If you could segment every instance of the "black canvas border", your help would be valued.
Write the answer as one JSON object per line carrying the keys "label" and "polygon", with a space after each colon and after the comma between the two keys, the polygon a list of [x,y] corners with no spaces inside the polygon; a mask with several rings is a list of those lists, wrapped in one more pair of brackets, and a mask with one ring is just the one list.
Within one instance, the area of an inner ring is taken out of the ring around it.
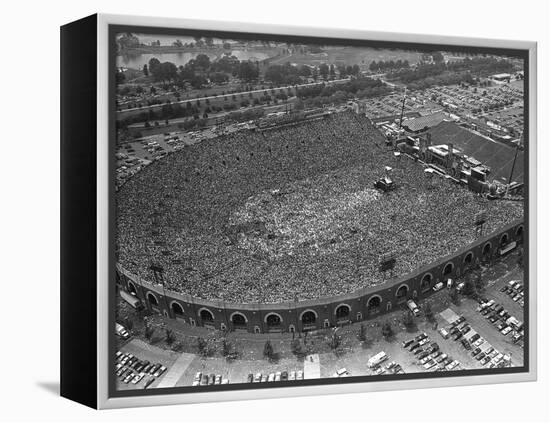
{"label": "black canvas border", "polygon": [[[157,35],[198,36],[208,36],[229,39],[252,39],[311,44],[359,46],[392,49],[410,49],[424,52],[441,51],[462,51],[480,54],[484,53],[514,57],[524,60],[524,139],[529,140],[529,50],[476,46],[467,46],[431,43],[406,42],[407,35],[403,35],[404,41],[389,41],[285,35],[245,32],[191,29],[167,27],[109,24],[108,29],[109,67],[109,150],[110,154],[109,195],[109,260],[109,327],[114,328],[115,302],[115,267],[114,244],[115,216],[114,198],[115,168],[116,136],[116,110],[115,99],[116,85],[114,76],[116,69],[116,34],[121,32],[144,33]],[[114,372],[115,366],[116,336],[113,329],[109,334],[108,396],[113,398],[207,392],[267,389],[281,387],[293,387],[323,385],[333,385],[337,394],[339,384],[440,378],[529,373],[529,327],[529,301],[524,308],[525,341],[524,354],[524,366],[505,369],[494,369],[464,370],[449,372],[418,373],[398,375],[370,376],[357,376],[345,378],[327,378],[311,380],[276,382],[268,384],[249,384],[245,383],[202,387],[189,387],[159,388],[148,390],[116,390]],[[525,175],[524,204],[524,263],[530,263],[529,244],[529,141],[524,146],[524,169],[528,169]],[[524,280],[529,281],[529,265],[524,265]],[[525,286],[526,298],[529,298],[529,282]]]}
{"label": "black canvas border", "polygon": [[60,193],[60,362],[60,392],[62,396],[93,408],[97,407],[97,243],[97,50],[97,15],[93,15],[60,27],[60,104]]}

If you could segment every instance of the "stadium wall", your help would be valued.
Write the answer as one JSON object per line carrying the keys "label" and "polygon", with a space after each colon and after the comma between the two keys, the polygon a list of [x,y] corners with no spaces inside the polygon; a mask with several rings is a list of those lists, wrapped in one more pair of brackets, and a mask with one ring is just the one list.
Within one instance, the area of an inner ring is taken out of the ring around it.
{"label": "stadium wall", "polygon": [[418,269],[405,276],[391,280],[379,285],[365,288],[350,294],[304,301],[269,304],[237,304],[221,301],[211,301],[163,289],[162,286],[152,284],[127,271],[117,264],[117,284],[119,289],[134,296],[149,310],[194,326],[204,326],[212,329],[242,331],[257,333],[303,331],[320,329],[364,320],[389,311],[404,307],[408,299],[422,300],[434,293],[433,287],[440,282],[460,277],[470,268],[483,261],[491,260],[499,256],[501,248],[514,242],[518,245],[522,244],[524,228],[523,220],[517,220],[499,230],[480,238],[465,248]]}

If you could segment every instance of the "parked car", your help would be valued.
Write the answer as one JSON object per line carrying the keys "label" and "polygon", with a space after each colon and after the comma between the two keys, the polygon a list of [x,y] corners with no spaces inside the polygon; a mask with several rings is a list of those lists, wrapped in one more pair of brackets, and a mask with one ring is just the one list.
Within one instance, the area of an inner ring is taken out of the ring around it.
{"label": "parked car", "polygon": [[414,343],[414,339],[410,339],[410,340],[403,341],[402,345],[404,349],[408,347],[412,344]]}
{"label": "parked car", "polygon": [[251,372],[251,374],[248,374],[247,379],[247,383],[253,383],[254,381],[254,376]]}
{"label": "parked car", "polygon": [[512,328],[508,326],[506,327],[502,330],[501,331],[502,334],[505,335],[509,334],[512,330]]}

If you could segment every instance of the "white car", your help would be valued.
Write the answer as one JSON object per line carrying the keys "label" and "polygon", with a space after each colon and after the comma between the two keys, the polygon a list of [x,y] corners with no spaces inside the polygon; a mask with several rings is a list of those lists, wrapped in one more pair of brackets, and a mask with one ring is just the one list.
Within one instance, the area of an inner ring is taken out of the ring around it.
{"label": "white car", "polygon": [[274,373],[270,373],[268,377],[268,380],[266,381],[270,382],[274,382],[275,380],[275,375]]}
{"label": "white car", "polygon": [[504,336],[505,335],[509,334],[512,330],[512,328],[508,326],[501,331],[501,332]]}

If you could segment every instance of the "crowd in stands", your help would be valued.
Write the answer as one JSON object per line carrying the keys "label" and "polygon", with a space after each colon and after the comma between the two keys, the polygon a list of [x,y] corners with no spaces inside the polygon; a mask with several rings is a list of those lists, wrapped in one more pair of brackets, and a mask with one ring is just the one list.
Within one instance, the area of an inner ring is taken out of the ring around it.
{"label": "crowd in stands", "polygon": [[[521,204],[512,202],[491,202],[451,182],[436,177],[428,179],[420,165],[404,157],[398,162],[384,144],[383,136],[365,118],[347,111],[316,120],[263,131],[241,131],[201,142],[166,157],[135,175],[117,192],[117,258],[123,267],[150,282],[156,282],[149,267],[154,263],[162,267],[166,288],[198,297],[241,303],[294,301],[352,292],[362,287],[381,283],[383,276],[378,270],[380,254],[391,252],[397,253],[396,275],[401,275],[461,248],[476,239],[473,224],[475,214],[484,209],[489,219],[484,232],[488,233],[523,215]],[[384,193],[374,191],[373,182],[385,174],[385,166],[392,166],[389,176],[398,184],[395,191]]]}

